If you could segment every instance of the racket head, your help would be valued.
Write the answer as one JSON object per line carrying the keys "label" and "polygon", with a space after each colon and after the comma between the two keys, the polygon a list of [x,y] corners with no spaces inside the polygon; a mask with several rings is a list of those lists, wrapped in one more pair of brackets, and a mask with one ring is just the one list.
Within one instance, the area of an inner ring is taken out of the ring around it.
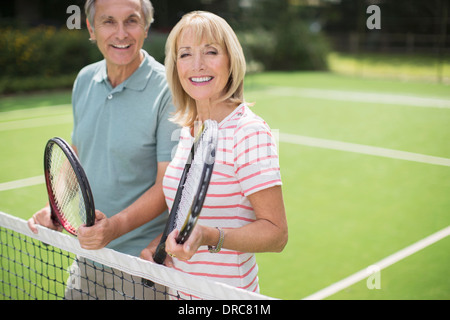
{"label": "racket head", "polygon": [[[178,210],[184,210],[185,214],[180,212],[176,214],[184,218],[184,222],[175,241],[181,244],[187,240],[192,232],[197,222],[201,212],[207,193],[213,171],[215,160],[218,137],[218,125],[216,121],[212,120],[206,120],[203,125],[200,135],[193,144],[196,144],[192,163],[191,164],[191,175],[187,177],[184,188],[187,193],[187,188],[191,188],[193,196],[192,202],[188,196],[187,199],[181,198]],[[184,205],[183,201],[188,201]]]}
{"label": "racket head", "polygon": [[[176,239],[178,243],[184,243],[190,235],[197,221],[206,196],[207,189],[212,175],[218,139],[218,125],[216,121],[212,120],[207,120],[203,123],[199,132],[196,136],[193,143],[186,163],[182,173],[178,187],[165,229],[156,250],[153,258],[156,263],[162,264],[166,258],[165,243],[168,235],[173,231],[176,226],[180,204],[188,174],[191,168],[193,160],[201,155],[203,160],[200,160],[206,165],[203,166],[202,177],[197,185],[203,186],[203,188],[198,188],[194,198],[196,201],[191,204],[183,225],[180,230],[179,236]],[[202,141],[205,141],[209,149],[201,154],[197,148]]]}
{"label": "racket head", "polygon": [[44,173],[51,211],[52,217],[57,219],[64,229],[73,235],[77,236],[77,230],[81,225],[92,226],[95,220],[95,207],[92,192],[86,175],[75,153],[68,143],[61,138],[56,137],[49,140],[46,145],[44,153]]}

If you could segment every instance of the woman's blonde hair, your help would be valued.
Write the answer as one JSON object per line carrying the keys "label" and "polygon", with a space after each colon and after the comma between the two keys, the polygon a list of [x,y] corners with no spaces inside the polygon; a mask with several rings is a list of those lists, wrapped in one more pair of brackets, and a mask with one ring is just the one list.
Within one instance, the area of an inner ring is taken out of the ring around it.
{"label": "woman's blonde hair", "polygon": [[217,43],[221,45],[226,49],[230,63],[230,69],[229,78],[222,101],[229,101],[233,103],[239,104],[244,101],[243,94],[243,85],[246,68],[244,53],[235,33],[226,21],[222,18],[209,12],[199,11],[194,11],[183,16],[182,18],[172,30],[166,42],[166,53],[165,64],[168,83],[172,92],[174,104],[176,108],[175,114],[172,120],[182,126],[192,126],[197,116],[196,104],[194,99],[189,96],[184,90],[180,82],[177,70],[177,43],[181,34],[185,29],[190,28],[194,31],[199,41],[205,39],[213,43]]}

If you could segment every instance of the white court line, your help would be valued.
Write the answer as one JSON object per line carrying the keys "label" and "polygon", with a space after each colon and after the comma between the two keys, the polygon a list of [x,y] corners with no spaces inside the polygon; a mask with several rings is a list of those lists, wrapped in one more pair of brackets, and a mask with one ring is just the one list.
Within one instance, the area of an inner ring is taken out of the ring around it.
{"label": "white court line", "polygon": [[53,114],[56,112],[60,113],[63,112],[71,112],[71,104],[62,104],[60,105],[42,106],[40,107],[20,109],[16,109],[8,111],[4,111],[0,112],[0,120],[3,121],[15,120],[17,118],[19,119],[24,116],[29,117],[36,116],[40,116],[48,114],[49,115]]}
{"label": "white court line", "polygon": [[[394,150],[330,140],[301,136],[282,133],[279,133],[280,141],[285,142],[316,147],[346,151],[386,157],[411,161],[450,166],[450,159],[442,158]],[[400,251],[374,264],[379,270],[383,269],[432,244],[450,235],[450,226]],[[362,280],[370,275],[370,267],[354,274],[314,294],[304,298],[308,300],[317,299],[323,299],[353,284]],[[4,183],[0,183],[0,191],[8,190],[45,183],[43,175],[31,178],[18,180]]]}
{"label": "white court line", "polygon": [[[275,135],[278,135],[280,141],[282,142],[322,148],[370,155],[398,159],[429,164],[446,166],[450,166],[450,159],[437,157],[414,153],[407,152],[364,145],[343,142],[335,140],[330,140],[310,137],[290,134],[282,133],[277,130],[273,130]],[[45,182],[43,176],[34,177],[8,182],[0,183],[0,191],[10,190],[39,184]]]}
{"label": "white court line", "polygon": [[343,142],[335,140],[330,140],[297,135],[283,133],[279,132],[279,140],[282,142],[321,148],[338,150],[369,155],[391,158],[437,165],[450,166],[450,159],[402,151],[358,144]]}
{"label": "white court line", "polygon": [[0,123],[0,131],[16,130],[21,129],[32,128],[53,125],[57,125],[71,123],[73,120],[72,114],[65,115],[61,115],[38,118],[19,120],[9,121]]}
{"label": "white court line", "polygon": [[304,300],[319,300],[324,299],[356,283],[366,278],[372,274],[374,270],[379,271],[413,254],[450,235],[450,226],[445,228],[413,244],[403,249],[356,273],[323,289],[311,295],[304,298]]}
{"label": "white court line", "polygon": [[16,189],[31,186],[37,185],[45,183],[45,179],[43,175],[39,176],[23,179],[7,182],[4,183],[0,183],[0,191],[4,191]]}
{"label": "white court line", "polygon": [[308,88],[280,87],[270,87],[263,91],[266,93],[282,96],[291,96],[341,101],[345,101],[384,104],[397,105],[432,108],[450,108],[450,99],[445,99],[429,97],[423,97],[397,94],[379,93],[362,92],[339,90],[332,90]]}

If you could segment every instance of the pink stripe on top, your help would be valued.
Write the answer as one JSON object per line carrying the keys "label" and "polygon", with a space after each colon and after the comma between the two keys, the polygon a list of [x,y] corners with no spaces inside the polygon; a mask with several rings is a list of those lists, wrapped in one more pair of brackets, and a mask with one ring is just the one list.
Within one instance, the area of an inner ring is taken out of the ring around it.
{"label": "pink stripe on top", "polygon": [[[256,217],[251,204],[247,197],[252,193],[281,184],[279,161],[276,146],[276,142],[267,124],[243,103],[219,124],[219,138],[214,169],[207,195],[198,223],[206,226],[228,228],[238,228],[255,221]],[[206,277],[237,287],[252,291],[259,292],[258,276],[258,267],[254,253],[246,253],[223,249],[218,253],[210,253],[206,247],[201,247],[189,261],[181,261],[174,258],[174,268],[190,274]],[[182,128],[180,142],[173,159],[166,172],[163,182],[163,188],[167,204],[170,210],[193,139],[188,128]]]}

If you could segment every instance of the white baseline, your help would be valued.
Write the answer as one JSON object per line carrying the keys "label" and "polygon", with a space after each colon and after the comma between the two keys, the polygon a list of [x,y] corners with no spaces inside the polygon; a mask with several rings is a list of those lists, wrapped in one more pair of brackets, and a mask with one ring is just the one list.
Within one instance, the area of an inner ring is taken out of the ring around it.
{"label": "white baseline", "polygon": [[384,148],[351,143],[334,140],[316,138],[305,136],[282,133],[279,133],[279,138],[280,142],[289,143],[314,147],[357,153],[376,156],[411,161],[429,164],[446,166],[450,166],[450,159],[446,158],[432,156]]}
{"label": "white baseline", "polygon": [[41,184],[45,183],[45,179],[43,175],[39,176],[37,176],[24,179],[17,180],[8,182],[0,183],[0,191],[4,191],[22,188]]}
{"label": "white baseline", "polygon": [[375,266],[377,270],[381,270],[413,254],[450,235],[450,226],[445,228],[413,244],[397,252],[354,274],[323,289],[311,295],[304,298],[304,300],[322,300],[370,276],[371,267]]}
{"label": "white baseline", "polygon": [[321,99],[337,101],[342,101],[357,102],[406,106],[432,108],[439,108],[450,109],[450,99],[446,99],[431,97],[424,97],[398,94],[380,93],[362,92],[339,90],[333,90],[309,88],[279,87],[268,87],[264,92],[272,95],[297,97]]}
{"label": "white baseline", "polygon": [[[325,139],[283,133],[273,130],[275,135],[278,135],[279,141],[281,142],[320,148],[331,149],[341,151],[357,153],[369,155],[417,162],[435,165],[450,166],[450,159],[396,150],[357,144]],[[8,182],[0,183],[0,191],[4,191],[41,184],[45,182],[43,175]]]}

